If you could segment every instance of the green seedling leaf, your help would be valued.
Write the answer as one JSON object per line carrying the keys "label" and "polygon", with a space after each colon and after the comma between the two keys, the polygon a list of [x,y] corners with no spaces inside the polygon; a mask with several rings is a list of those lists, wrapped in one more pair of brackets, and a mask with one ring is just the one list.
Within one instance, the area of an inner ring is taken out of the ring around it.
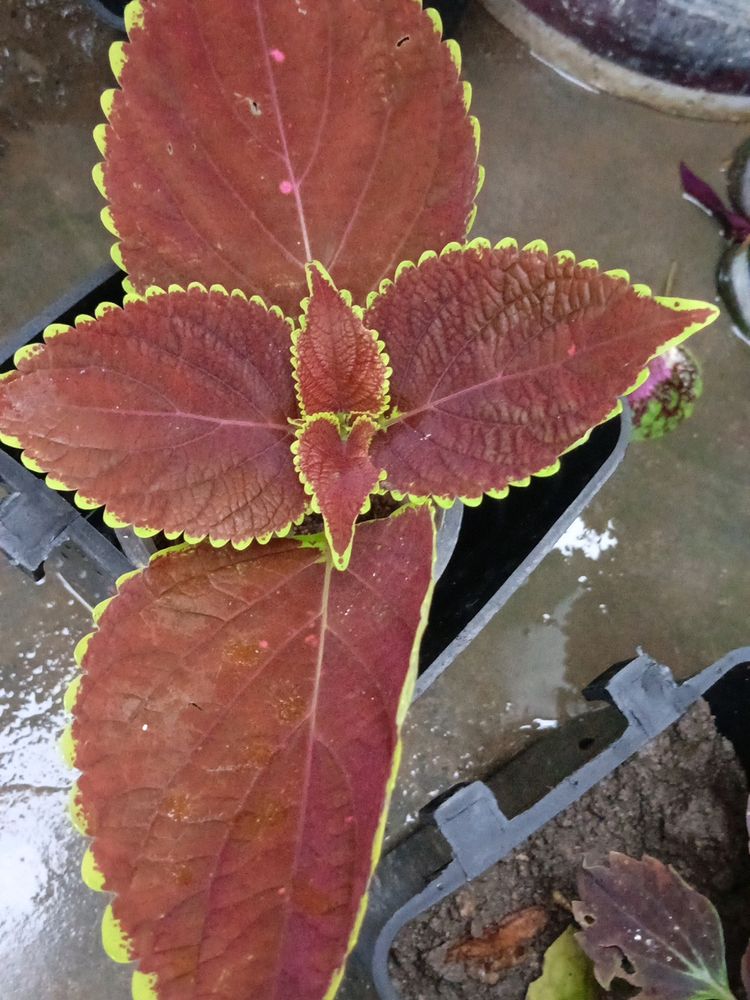
{"label": "green seedling leaf", "polygon": [[672,431],[692,415],[696,402],[703,392],[703,383],[698,362],[688,351],[681,348],[674,348],[651,362],[649,378],[627,398],[633,417],[633,436],[635,440],[650,440],[657,439]]}
{"label": "green seedling leaf", "polygon": [[575,931],[571,926],[548,949],[545,954],[542,975],[529,988],[526,1000],[598,1000],[601,995],[594,974],[592,964],[575,939]]}
{"label": "green seedling leaf", "polygon": [[608,865],[584,867],[579,876],[580,902],[574,903],[574,914],[582,929],[577,939],[594,964],[597,981],[607,990],[617,977],[640,989],[637,1000],[736,1000],[729,988],[724,953],[724,935],[718,915],[709,900],[690,887],[673,869],[650,857],[637,861],[621,854],[611,853]]}

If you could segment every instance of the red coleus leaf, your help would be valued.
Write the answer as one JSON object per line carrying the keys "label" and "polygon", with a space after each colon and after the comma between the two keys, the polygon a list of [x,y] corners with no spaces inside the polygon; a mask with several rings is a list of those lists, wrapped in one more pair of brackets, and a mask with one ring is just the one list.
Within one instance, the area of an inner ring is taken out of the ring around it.
{"label": "red coleus leaf", "polygon": [[638,1000],[735,1000],[728,983],[724,954],[724,939],[720,919],[710,901],[689,886],[673,869],[650,857],[637,861],[621,854],[611,853],[608,865],[585,867],[579,877],[580,902],[574,903],[574,915],[583,928],[577,939],[594,964],[597,979],[607,990],[616,977],[639,989]]}
{"label": "red coleus leaf", "polygon": [[302,319],[302,328],[295,336],[294,364],[301,409],[304,414],[329,413],[366,413],[374,416],[382,414],[388,403],[387,382],[389,374],[376,334],[363,326],[361,309],[352,306],[350,294],[338,292],[325,272],[316,264],[309,268],[310,299],[305,301],[305,315]]}
{"label": "red coleus leaf", "polygon": [[290,325],[281,315],[245,298],[193,287],[187,292],[170,292],[104,312],[95,323],[86,323],[51,339],[45,348],[29,351],[19,359],[19,372],[0,382],[0,428],[63,488],[77,489],[87,506],[106,503],[113,518],[153,531],[158,529],[238,543],[284,530],[305,512],[306,499],[294,469],[291,448],[294,438],[288,420],[297,416],[289,359]]}
{"label": "red coleus leaf", "polygon": [[624,272],[602,273],[588,263],[577,265],[571,254],[550,255],[543,243],[520,250],[510,241],[492,249],[486,241],[475,241],[467,249],[425,256],[419,266],[403,267],[395,283],[371,300],[364,321],[384,339],[393,371],[389,389],[394,410],[389,429],[373,441],[373,462],[388,472],[384,487],[412,495],[473,498],[549,469],[562,453],[611,413],[617,398],[633,386],[643,367],[656,351],[710,323],[719,313],[712,305],[672,299],[654,299],[644,286],[631,287]]}
{"label": "red coleus leaf", "polygon": [[171,281],[202,280],[259,292],[291,312],[304,294],[304,262],[318,258],[358,301],[404,258],[465,236],[477,186],[475,123],[467,114],[469,92],[459,81],[457,46],[441,44],[434,21],[412,0],[380,0],[376,3],[333,0],[143,0],[127,9],[131,44],[114,48],[112,60],[122,89],[104,96],[109,125],[96,132],[107,163],[95,175],[111,206],[105,220],[121,240],[119,255],[137,290]]}
{"label": "red coleus leaf", "polygon": [[75,690],[71,756],[83,772],[74,799],[74,815],[94,842],[84,867],[89,881],[117,895],[105,923],[105,942],[120,960],[139,959],[141,976],[153,976],[158,1000],[320,1000],[338,978],[359,920],[398,759],[398,731],[410,694],[431,582],[434,530],[430,511],[420,507],[365,525],[348,573],[336,573],[314,540],[279,540],[241,552],[202,545],[163,555],[128,582],[104,612],[98,632],[84,645],[82,679]]}
{"label": "red coleus leaf", "polygon": [[303,482],[307,484],[314,497],[315,506],[322,514],[337,569],[345,569],[350,557],[356,518],[369,507],[368,499],[379,480],[379,470],[374,466],[369,454],[371,441],[376,430],[376,424],[366,417],[358,418],[349,432],[342,433],[336,416],[328,415],[312,419],[302,430],[298,439],[296,464]]}

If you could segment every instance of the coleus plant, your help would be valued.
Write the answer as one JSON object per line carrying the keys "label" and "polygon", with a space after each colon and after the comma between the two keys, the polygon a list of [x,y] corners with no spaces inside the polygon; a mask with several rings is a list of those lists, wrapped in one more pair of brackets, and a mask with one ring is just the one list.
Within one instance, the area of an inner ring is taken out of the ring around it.
{"label": "coleus plant", "polygon": [[[467,239],[483,174],[477,164],[478,131],[456,44],[441,42],[439,19],[410,0],[144,0],[126,8],[130,44],[113,46],[112,61],[120,87],[102,98],[108,121],[94,132],[104,158],[94,177],[109,203],[102,216],[119,240],[112,255],[128,274],[123,308],[107,304],[23,351],[0,385],[0,430],[54,488],[73,491],[84,509],[106,504],[107,523],[182,542],[118,584],[118,596],[96,610],[97,631],[77,646],[82,672],[66,698],[75,720],[63,739],[66,756],[83,772],[72,794],[73,821],[92,840],[82,863],[86,882],[113,895],[104,920],[104,946],[117,961],[139,961],[133,987],[136,1000],[320,1000],[334,995],[359,926],[399,758],[399,731],[415,679],[417,649],[429,607],[435,539],[433,509],[460,499],[470,504],[556,470],[560,457],[618,409],[617,399],[644,379],[648,360],[713,321],[718,310],[704,303],[656,297],[625,275],[535,244]],[[401,505],[393,515],[354,525],[378,492]],[[309,514],[320,513],[324,530],[309,534]]]}
{"label": "coleus plant", "polygon": [[[719,915],[710,901],[685,882],[674,869],[648,856],[639,861],[622,854],[611,853],[607,864],[584,866],[579,878],[580,901],[573,903],[575,915],[582,929],[576,937],[593,963],[597,981],[607,990],[618,979],[636,988],[638,1000],[736,1000],[728,979],[723,931]],[[750,947],[742,960],[741,977],[745,992],[750,996]]]}

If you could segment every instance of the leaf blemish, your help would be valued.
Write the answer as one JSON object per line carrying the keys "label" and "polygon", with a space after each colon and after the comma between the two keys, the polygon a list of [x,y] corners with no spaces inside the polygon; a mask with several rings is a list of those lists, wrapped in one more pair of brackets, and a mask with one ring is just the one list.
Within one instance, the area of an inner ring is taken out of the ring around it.
{"label": "leaf blemish", "polygon": [[411,36],[408,35],[401,37],[397,42],[395,47],[400,48],[404,45],[410,41],[410,37]]}
{"label": "leaf blemish", "polygon": [[260,117],[263,113],[261,105],[255,100],[249,96],[245,96],[238,92],[235,92],[234,95],[240,103],[246,104],[250,113],[255,117]]}
{"label": "leaf blemish", "polygon": [[281,50],[277,48],[270,49],[270,55],[273,60],[277,63],[283,63],[286,59],[285,53]]}
{"label": "leaf blemish", "polygon": [[279,185],[279,189],[282,194],[287,195],[291,194],[293,190],[293,185],[291,181],[285,178]]}

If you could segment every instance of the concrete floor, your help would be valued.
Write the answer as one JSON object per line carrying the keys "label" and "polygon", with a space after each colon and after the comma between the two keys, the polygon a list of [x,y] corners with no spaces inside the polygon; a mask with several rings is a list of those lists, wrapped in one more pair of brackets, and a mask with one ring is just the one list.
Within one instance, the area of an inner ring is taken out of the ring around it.
{"label": "concrete floor", "polygon": [[[3,970],[3,994],[12,1000],[125,1000],[130,997],[129,974],[109,961],[101,947],[99,930],[105,899],[86,890],[79,876],[84,843],[73,831],[66,810],[71,773],[61,760],[55,744],[67,720],[61,703],[66,688],[76,671],[71,651],[78,637],[90,630],[90,610],[73,597],[58,575],[59,560],[50,560],[44,584],[38,584],[0,558],[0,619],[3,639],[0,660],[0,966]],[[87,580],[75,580],[85,590]]]}
{"label": "concrete floor", "polygon": [[0,348],[4,336],[30,319],[107,260],[111,239],[98,220],[103,201],[90,180],[90,171],[100,157],[91,137],[93,128],[102,118],[98,95],[113,83],[108,61],[108,46],[117,35],[98,21],[81,1],[45,2],[38,0],[5,0],[0,5],[0,279]]}
{"label": "concrete floor", "polygon": [[[624,464],[577,526],[442,678],[415,704],[407,725],[404,765],[391,820],[394,835],[427,799],[462,778],[482,773],[548,725],[585,709],[578,691],[588,680],[641,645],[686,676],[750,637],[745,612],[750,581],[750,444],[750,353],[722,320],[693,343],[703,366],[706,390],[693,419],[664,441],[632,446]],[[531,57],[477,5],[466,21],[463,42],[465,73],[474,85],[474,108],[484,124],[482,158],[488,175],[475,233],[492,237],[545,238],[553,249],[569,248],[660,288],[677,261],[675,293],[711,299],[719,239],[710,222],[680,199],[676,170],[680,157],[721,186],[720,168],[745,133],[741,127],[682,120],[577,88]],[[72,645],[87,628],[87,612],[62,585],[53,565],[40,586],[0,560],[0,785],[0,950],[6,995],[15,1000],[127,1000],[128,974],[110,963],[100,951],[97,926],[103,903],[80,884],[77,867],[84,846],[69,828],[63,805],[69,777],[58,762],[53,742],[62,725],[61,693],[73,671]],[[33,120],[27,132],[8,133],[0,170],[0,271],[6,293],[0,315],[0,338],[104,258],[108,239],[98,226],[98,199],[85,169],[96,157],[88,133],[99,117],[95,94],[110,79],[99,35],[71,104]]]}

